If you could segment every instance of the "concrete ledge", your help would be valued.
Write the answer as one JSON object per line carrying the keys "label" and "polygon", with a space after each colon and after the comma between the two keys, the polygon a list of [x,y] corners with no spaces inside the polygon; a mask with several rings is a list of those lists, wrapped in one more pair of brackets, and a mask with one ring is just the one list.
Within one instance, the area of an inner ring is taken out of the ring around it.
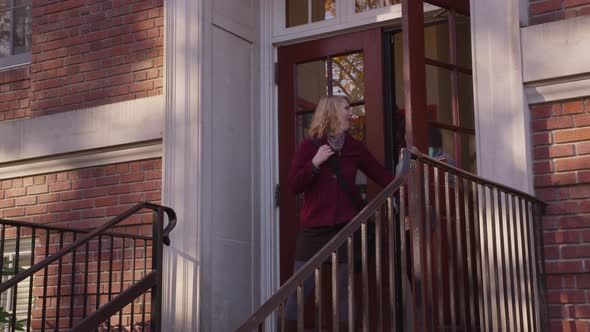
{"label": "concrete ledge", "polygon": [[0,123],[0,164],[17,162],[23,160],[66,154],[76,152],[137,143],[162,139],[162,135],[164,108],[164,96],[151,97],[74,111],[3,123]]}
{"label": "concrete ledge", "polygon": [[530,82],[553,79],[586,73],[590,73],[590,62],[587,57],[590,52],[590,16],[582,16],[559,21],[527,27],[521,29],[521,38],[523,57],[523,82]]}
{"label": "concrete ledge", "polygon": [[105,151],[98,151],[94,150],[79,152],[69,155],[63,155],[53,156],[47,159],[23,160],[23,161],[0,165],[0,179],[5,179],[50,173],[82,168],[125,162],[142,160],[162,157],[162,146],[161,141],[144,142],[145,145],[136,146],[118,147],[117,149]]}
{"label": "concrete ledge", "polygon": [[590,95],[590,78],[580,79],[575,81],[563,82],[545,85],[535,86],[529,86],[525,87],[525,91],[528,103],[531,104],[536,104],[576,98],[581,98]]}

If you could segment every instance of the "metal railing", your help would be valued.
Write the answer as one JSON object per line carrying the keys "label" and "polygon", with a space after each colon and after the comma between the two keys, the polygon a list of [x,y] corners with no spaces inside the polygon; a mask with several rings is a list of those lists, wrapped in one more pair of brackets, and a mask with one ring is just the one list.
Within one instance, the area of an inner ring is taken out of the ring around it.
{"label": "metal railing", "polygon": [[[489,181],[429,157],[414,149],[403,149],[395,180],[380,193],[330,241],[236,330],[242,332],[256,330],[263,331],[269,326],[281,331],[302,331],[306,328],[355,331],[360,328],[365,331],[423,331],[440,330],[463,331],[532,331],[544,329],[544,309],[541,216],[545,204],[532,196],[509,187]],[[338,256],[345,252],[347,265],[347,320],[341,317],[338,308],[341,296],[338,285]],[[296,298],[296,319],[288,321],[287,304]],[[314,283],[315,294],[306,300],[304,283]],[[355,250],[360,249],[360,269],[355,273]],[[330,278],[323,278],[324,270],[330,270]]]}
{"label": "metal railing", "polygon": [[[121,215],[93,230],[76,229],[0,219],[0,254],[4,256],[5,243],[14,242],[16,258],[9,263],[14,276],[0,284],[0,294],[10,291],[10,299],[13,303],[10,321],[7,328],[14,332],[19,326],[26,331],[64,331],[90,331],[99,327],[103,330],[161,331],[162,260],[163,244],[170,244],[169,234],[176,224],[176,215],[172,209],[151,203],[139,203]],[[151,235],[136,235],[121,233],[119,228],[126,219],[139,213],[144,209],[151,210],[153,214]],[[25,305],[26,309],[19,318],[16,308],[17,298]],[[31,256],[24,261],[19,256],[25,243],[30,250],[26,253]],[[164,214],[168,215],[168,223],[164,229]],[[18,290],[26,289],[26,296],[19,295]]]}

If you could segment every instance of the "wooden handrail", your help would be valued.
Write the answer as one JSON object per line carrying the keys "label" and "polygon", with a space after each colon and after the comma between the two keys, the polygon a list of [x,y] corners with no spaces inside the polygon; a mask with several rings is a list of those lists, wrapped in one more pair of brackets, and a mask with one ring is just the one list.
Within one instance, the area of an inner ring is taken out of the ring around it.
{"label": "wooden handrail", "polygon": [[547,203],[529,194],[514,188],[477,176],[464,170],[430,157],[420,152],[416,147],[411,147],[410,152],[413,159],[421,160],[442,169],[451,173],[457,174],[476,183],[490,187],[495,187],[502,190],[502,191],[514,194],[535,202],[547,207]]}
{"label": "wooden handrail", "polygon": [[521,197],[539,205],[546,206],[546,203],[529,194],[502,184],[482,178],[423,154],[417,148],[413,147],[408,149],[404,148],[400,152],[400,160],[395,179],[383,190],[362,210],[348,223],[321,249],[297,271],[263,304],[245,321],[240,325],[236,331],[241,332],[249,332],[259,328],[270,315],[286,301],[288,297],[314,273],[317,268],[327,261],[330,257],[364,223],[383,205],[385,201],[403,186],[407,184],[410,173],[411,160],[429,164],[451,174],[456,175],[480,185],[492,188]]}
{"label": "wooden handrail", "polygon": [[395,179],[370,202],[319,251],[300,269],[292,275],[274,295],[269,299],[236,330],[239,332],[249,332],[255,329],[282,303],[286,300],[289,295],[313,273],[316,267],[320,265],[330,257],[332,253],[346,241],[360,226],[364,222],[386,201],[388,197],[395,193],[406,181],[409,174],[410,166],[411,152],[407,149],[400,150],[400,161]]}

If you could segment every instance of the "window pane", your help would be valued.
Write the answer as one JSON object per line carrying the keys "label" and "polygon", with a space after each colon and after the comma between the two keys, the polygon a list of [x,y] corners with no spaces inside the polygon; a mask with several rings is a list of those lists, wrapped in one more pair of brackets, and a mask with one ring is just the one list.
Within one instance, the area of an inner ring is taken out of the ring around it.
{"label": "window pane", "polygon": [[462,67],[472,68],[471,42],[470,33],[470,21],[469,17],[457,14],[457,19],[456,31],[457,35],[457,64]]}
{"label": "window pane", "polygon": [[364,12],[375,9],[382,8],[387,6],[401,3],[401,0],[355,0],[355,12],[357,13]]}
{"label": "window pane", "polygon": [[451,101],[451,72],[444,68],[428,65],[426,65],[427,95],[428,120],[441,122],[447,124],[453,124]]}
{"label": "window pane", "polygon": [[460,134],[461,154],[462,168],[465,170],[474,174],[477,174],[476,159],[476,153],[475,136],[466,134]]}
{"label": "window pane", "polygon": [[296,73],[297,89],[297,112],[309,112],[314,110],[321,97],[327,96],[327,79],[326,60],[318,60],[297,65]]}
{"label": "window pane", "polygon": [[308,0],[286,0],[286,19],[287,27],[302,25],[308,23]]}
{"label": "window pane", "polygon": [[356,139],[365,142],[365,105],[359,105],[352,107],[352,112],[353,114],[351,123],[351,127],[349,133]]}
{"label": "window pane", "polygon": [[348,97],[351,102],[359,101],[364,99],[364,58],[363,53],[355,53],[347,55],[335,57],[332,58],[332,68],[331,72],[332,78],[332,95],[344,95]]}
{"label": "window pane", "polygon": [[335,18],[336,13],[335,0],[312,0],[312,22],[316,22],[330,19]]}
{"label": "window pane", "polygon": [[296,126],[297,140],[296,144],[298,145],[304,138],[308,137],[307,133],[312,120],[313,114],[313,112],[309,112],[307,113],[297,114]]}
{"label": "window pane", "polygon": [[440,160],[451,165],[456,166],[456,156],[454,148],[454,132],[445,129],[429,126],[429,150],[428,152],[429,156]]}
{"label": "window pane", "polygon": [[11,1],[9,0],[0,0],[0,10],[2,11],[9,10],[11,6]]}
{"label": "window pane", "polygon": [[459,102],[460,120],[460,125],[465,128],[474,129],[474,107],[473,94],[472,75],[466,74],[459,72],[458,75],[458,88],[459,94],[458,98]]}
{"label": "window pane", "polygon": [[0,56],[7,56],[11,55],[10,39],[11,33],[11,28],[10,11],[0,12]]}
{"label": "window pane", "polygon": [[446,20],[447,16],[446,10],[441,16],[441,20],[443,17],[445,20],[433,25],[427,26],[424,30],[425,52],[425,56],[431,59],[450,64],[450,45],[448,21]]}
{"label": "window pane", "polygon": [[31,0],[17,0],[15,1],[15,5],[16,7],[20,6],[29,5],[31,4]]}
{"label": "window pane", "polygon": [[14,50],[14,54],[18,54],[28,52],[31,50],[31,43],[32,35],[31,31],[32,27],[31,20],[31,6],[25,6],[23,7],[19,7],[14,10],[14,18],[15,22],[14,31],[14,38],[13,42]]}

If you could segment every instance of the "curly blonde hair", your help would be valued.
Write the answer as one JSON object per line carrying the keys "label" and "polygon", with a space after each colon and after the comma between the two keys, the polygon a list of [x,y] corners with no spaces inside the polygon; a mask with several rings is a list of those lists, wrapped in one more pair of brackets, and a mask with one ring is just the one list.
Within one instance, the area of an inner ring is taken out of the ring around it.
{"label": "curly blonde hair", "polygon": [[315,138],[321,138],[327,135],[334,135],[340,130],[341,124],[337,114],[337,107],[344,102],[351,104],[346,96],[329,96],[327,97],[322,97],[319,102],[314,113],[310,127],[308,131],[308,136]]}

